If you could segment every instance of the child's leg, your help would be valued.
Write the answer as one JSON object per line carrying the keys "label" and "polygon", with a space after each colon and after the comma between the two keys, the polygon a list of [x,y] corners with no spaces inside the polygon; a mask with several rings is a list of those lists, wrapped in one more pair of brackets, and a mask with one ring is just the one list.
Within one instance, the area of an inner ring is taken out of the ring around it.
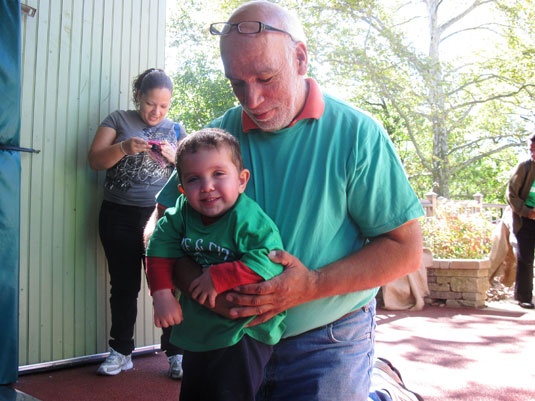
{"label": "child's leg", "polygon": [[204,352],[194,352],[184,351],[183,360],[183,366],[184,374],[180,394],[180,401],[254,401],[257,392],[263,380],[264,368],[271,356],[273,347],[257,341],[245,335],[238,343],[233,346],[212,351]]}

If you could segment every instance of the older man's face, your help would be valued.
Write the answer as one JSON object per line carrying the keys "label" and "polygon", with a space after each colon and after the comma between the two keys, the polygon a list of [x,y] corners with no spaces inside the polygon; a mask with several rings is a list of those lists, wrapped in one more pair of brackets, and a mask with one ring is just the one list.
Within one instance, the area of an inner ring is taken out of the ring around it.
{"label": "older man's face", "polygon": [[248,116],[264,131],[276,131],[288,126],[296,116],[303,104],[302,82],[304,74],[294,50],[289,44],[291,40],[287,35],[280,33],[264,33],[256,35],[245,35],[233,32],[221,40],[221,55],[227,77],[230,81],[235,94]]}

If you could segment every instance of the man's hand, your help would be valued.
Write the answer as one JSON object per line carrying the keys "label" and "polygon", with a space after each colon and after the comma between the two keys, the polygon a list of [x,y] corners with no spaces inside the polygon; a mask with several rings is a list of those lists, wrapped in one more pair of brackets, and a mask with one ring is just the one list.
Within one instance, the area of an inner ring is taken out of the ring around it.
{"label": "man's hand", "polygon": [[214,285],[208,268],[203,270],[203,273],[193,281],[189,288],[192,298],[203,305],[208,298],[210,308],[215,308],[215,300],[217,296],[217,292]]}
{"label": "man's hand", "polygon": [[533,220],[534,218],[535,220],[535,209],[532,209],[528,214],[528,218]]}
{"label": "man's hand", "polygon": [[317,273],[306,268],[298,258],[282,250],[271,251],[269,256],[272,261],[284,265],[284,272],[269,280],[258,283],[239,286],[226,294],[226,299],[236,305],[229,310],[231,318],[247,317],[256,315],[258,316],[247,325],[252,326],[265,322],[275,315],[290,308],[314,299],[317,277]]}
{"label": "man's hand", "polygon": [[153,292],[154,320],[156,327],[166,328],[181,323],[183,319],[182,312],[180,305],[170,289],[164,289]]}

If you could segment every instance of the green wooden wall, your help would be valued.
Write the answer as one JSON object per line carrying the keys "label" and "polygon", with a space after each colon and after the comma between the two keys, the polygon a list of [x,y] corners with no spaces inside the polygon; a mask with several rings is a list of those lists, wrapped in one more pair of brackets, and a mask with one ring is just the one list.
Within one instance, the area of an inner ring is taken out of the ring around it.
{"label": "green wooden wall", "polygon": [[[113,110],[132,108],[131,84],[134,77],[148,67],[164,67],[165,27],[165,0],[25,0],[26,4],[37,9],[36,17],[22,16],[22,49],[21,146],[39,149],[40,154],[22,154],[20,258],[20,340],[19,357],[21,366],[85,356],[106,351],[110,320],[109,311],[109,287],[105,257],[98,236],[98,214],[104,173],[91,170],[87,161],[87,152],[100,121]],[[159,343],[160,330],[153,327],[151,299],[145,287],[140,295],[138,319],[135,334],[137,347]]]}

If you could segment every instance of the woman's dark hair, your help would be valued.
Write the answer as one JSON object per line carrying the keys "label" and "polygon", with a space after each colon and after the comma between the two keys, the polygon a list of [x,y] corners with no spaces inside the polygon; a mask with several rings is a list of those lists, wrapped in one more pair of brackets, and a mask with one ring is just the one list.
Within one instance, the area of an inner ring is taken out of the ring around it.
{"label": "woman's dark hair", "polygon": [[173,84],[171,80],[162,69],[150,68],[145,71],[138,76],[136,78],[133,83],[133,100],[137,107],[139,104],[138,96],[146,94],[149,91],[153,89],[167,88],[172,92],[173,88]]}

